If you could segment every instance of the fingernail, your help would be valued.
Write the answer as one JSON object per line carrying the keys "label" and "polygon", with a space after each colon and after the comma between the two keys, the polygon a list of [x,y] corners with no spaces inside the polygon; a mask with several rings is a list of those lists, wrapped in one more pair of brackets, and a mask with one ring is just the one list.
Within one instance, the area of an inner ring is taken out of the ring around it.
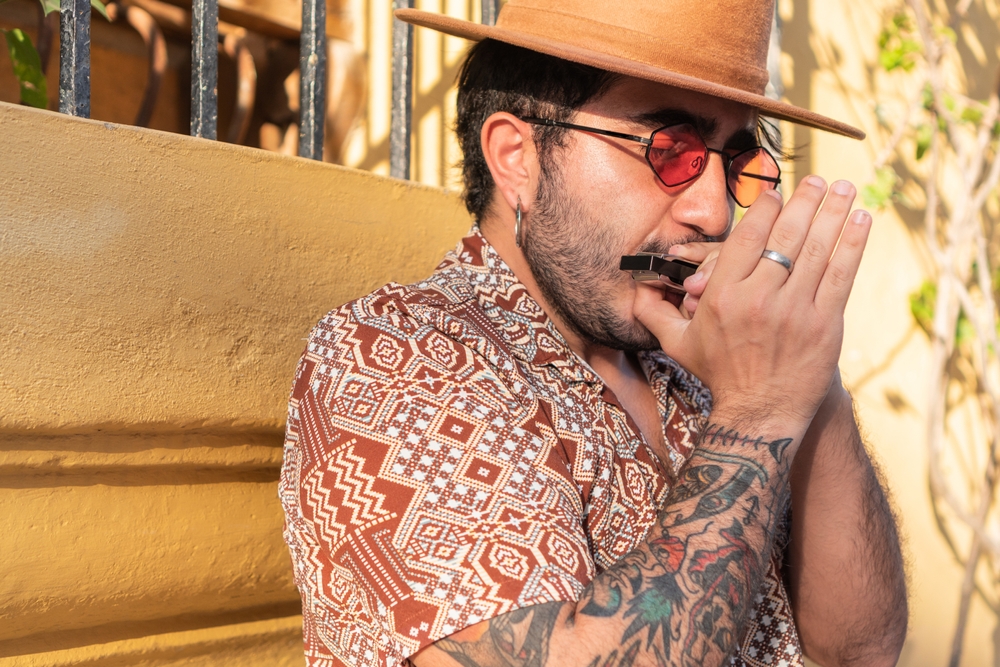
{"label": "fingernail", "polygon": [[668,254],[674,255],[681,251],[682,250],[682,246],[678,245],[674,245],[668,248]]}
{"label": "fingernail", "polygon": [[849,195],[853,190],[853,185],[849,182],[845,180],[837,180],[832,187],[832,189],[836,194],[841,195]]}
{"label": "fingernail", "polygon": [[687,279],[695,283],[700,282],[704,277],[704,273],[701,271],[699,271],[694,274]]}
{"label": "fingernail", "polygon": [[775,199],[780,202],[784,202],[781,195],[777,190],[764,190],[764,194],[769,196]]}
{"label": "fingernail", "polygon": [[856,224],[863,224],[868,223],[872,221],[871,215],[866,211],[862,210],[858,210],[853,213],[852,218],[852,222]]}
{"label": "fingernail", "polygon": [[819,188],[824,188],[826,184],[825,180],[820,177],[816,175],[810,175],[803,180],[810,185]]}

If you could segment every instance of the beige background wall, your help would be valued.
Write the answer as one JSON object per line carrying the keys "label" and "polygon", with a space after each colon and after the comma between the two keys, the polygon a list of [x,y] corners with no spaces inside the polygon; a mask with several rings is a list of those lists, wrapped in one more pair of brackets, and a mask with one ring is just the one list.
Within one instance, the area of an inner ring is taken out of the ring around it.
{"label": "beige background wall", "polygon": [[[469,224],[454,195],[334,167],[182,138],[0,106],[0,385],[0,534],[0,664],[299,664],[297,602],[282,541],[275,484],[288,379],[308,327],[328,308],[390,279],[410,280],[426,272]],[[908,297],[929,270],[908,223],[893,211],[880,211],[851,304],[842,366],[903,518],[913,579],[910,630],[900,665],[945,665],[955,620],[961,571],[936,531],[927,492],[924,429],[927,344],[908,312]],[[887,135],[874,118],[875,99],[894,92],[893,83],[873,74],[877,34],[892,3],[885,0],[780,0],[784,29],[782,71],[788,100],[860,125],[871,137],[860,143],[786,125],[785,140],[800,156],[785,169],[794,181],[811,172],[864,184]],[[452,83],[464,44],[417,29],[414,179],[457,190]],[[349,140],[347,164],[382,174],[388,171],[390,13],[387,0],[353,0],[355,43],[368,57],[370,95],[364,117]],[[978,599],[974,602],[963,666],[995,665],[993,638],[996,619]],[[480,15],[478,2],[421,0],[417,6],[465,17]],[[989,20],[1000,19],[992,2],[974,1]],[[986,57],[995,63],[997,44],[985,45]]]}
{"label": "beige background wall", "polygon": [[[937,530],[927,487],[926,424],[929,344],[910,314],[908,298],[928,275],[930,265],[919,239],[919,213],[902,208],[877,212],[869,247],[849,305],[846,335],[841,364],[846,384],[854,391],[868,438],[890,484],[902,520],[910,564],[911,586],[911,628],[899,663],[904,666],[947,665],[956,620],[962,572]],[[874,180],[872,163],[887,141],[889,133],[876,122],[876,103],[890,115],[898,109],[902,83],[896,78],[877,73],[877,39],[880,28],[899,4],[882,0],[781,0],[780,9],[784,22],[784,68],[787,98],[860,126],[870,134],[865,142],[853,142],[799,127],[786,135],[796,147],[804,146],[797,176],[816,171],[830,181],[844,177],[862,185]],[[968,626],[962,664],[969,666],[998,665],[993,636],[998,620],[976,596]],[[995,2],[974,2],[974,11],[995,25],[1000,18]],[[991,70],[995,71],[998,44],[988,44]],[[959,49],[968,48],[964,37],[959,35]]]}

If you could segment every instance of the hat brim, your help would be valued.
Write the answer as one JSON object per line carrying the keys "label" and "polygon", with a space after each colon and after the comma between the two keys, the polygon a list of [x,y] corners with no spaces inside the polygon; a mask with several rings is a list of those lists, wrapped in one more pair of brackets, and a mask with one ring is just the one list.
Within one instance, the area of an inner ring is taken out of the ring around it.
{"label": "hat brim", "polygon": [[803,108],[764,96],[621,58],[588,50],[581,47],[495,26],[490,26],[414,9],[400,9],[393,12],[397,19],[417,26],[430,28],[446,34],[475,41],[493,39],[571,61],[624,75],[657,82],[737,102],[759,110],[764,115],[860,140],[866,136],[862,130]]}

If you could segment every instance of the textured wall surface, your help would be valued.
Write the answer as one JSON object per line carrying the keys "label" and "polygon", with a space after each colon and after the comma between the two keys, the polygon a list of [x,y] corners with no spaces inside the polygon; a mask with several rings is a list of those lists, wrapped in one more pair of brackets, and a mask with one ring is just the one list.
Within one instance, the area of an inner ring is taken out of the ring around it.
{"label": "textured wall surface", "polygon": [[[910,578],[910,629],[898,664],[902,667],[947,666],[956,624],[963,572],[937,528],[929,493],[926,431],[931,358],[929,342],[910,314],[909,298],[932,273],[925,246],[921,243],[923,209],[899,205],[876,211],[868,247],[848,306],[841,366],[845,384],[852,390],[869,444],[889,483],[905,536]],[[844,178],[862,187],[874,180],[873,163],[890,138],[891,130],[879,124],[876,104],[893,111],[907,102],[899,79],[878,74],[878,33],[902,3],[897,0],[779,0],[783,24],[785,94],[790,101],[856,125],[869,133],[866,141],[856,142],[804,128],[787,128],[786,141],[799,153],[794,176],[818,173],[829,181]],[[961,666],[1000,665],[998,619],[977,595],[973,597]],[[1000,14],[995,2],[971,2],[979,16],[992,5],[983,22],[997,26]],[[975,446],[971,418],[956,431]],[[963,534],[959,548],[965,553],[969,543]]]}
{"label": "textured wall surface", "polygon": [[434,189],[323,164],[169,134],[77,119],[0,103],[0,516],[0,665],[298,665],[301,661],[299,602],[281,533],[281,513],[276,493],[285,407],[292,371],[310,328],[327,310],[391,280],[410,281],[425,275],[471,224],[457,198]]}

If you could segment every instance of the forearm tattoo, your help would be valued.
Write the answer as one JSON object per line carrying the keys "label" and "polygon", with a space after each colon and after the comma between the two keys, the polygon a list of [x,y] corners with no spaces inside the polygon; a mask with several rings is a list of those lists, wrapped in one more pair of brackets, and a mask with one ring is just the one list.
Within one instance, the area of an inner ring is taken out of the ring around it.
{"label": "forearm tattoo", "polygon": [[[592,581],[577,604],[559,602],[536,605],[505,614],[434,644],[465,667],[536,667],[562,665],[558,655],[550,662],[549,644],[561,612],[569,626],[602,619],[613,632],[592,632],[587,645],[602,646],[586,667],[628,667],[637,661],[643,664],[695,666],[723,663],[739,646],[752,601],[766,570],[785,493],[790,460],[785,455],[792,439],[768,440],[716,424],[709,424],[697,448],[681,472],[645,542]],[[596,635],[613,638],[612,642],[596,641]]]}

